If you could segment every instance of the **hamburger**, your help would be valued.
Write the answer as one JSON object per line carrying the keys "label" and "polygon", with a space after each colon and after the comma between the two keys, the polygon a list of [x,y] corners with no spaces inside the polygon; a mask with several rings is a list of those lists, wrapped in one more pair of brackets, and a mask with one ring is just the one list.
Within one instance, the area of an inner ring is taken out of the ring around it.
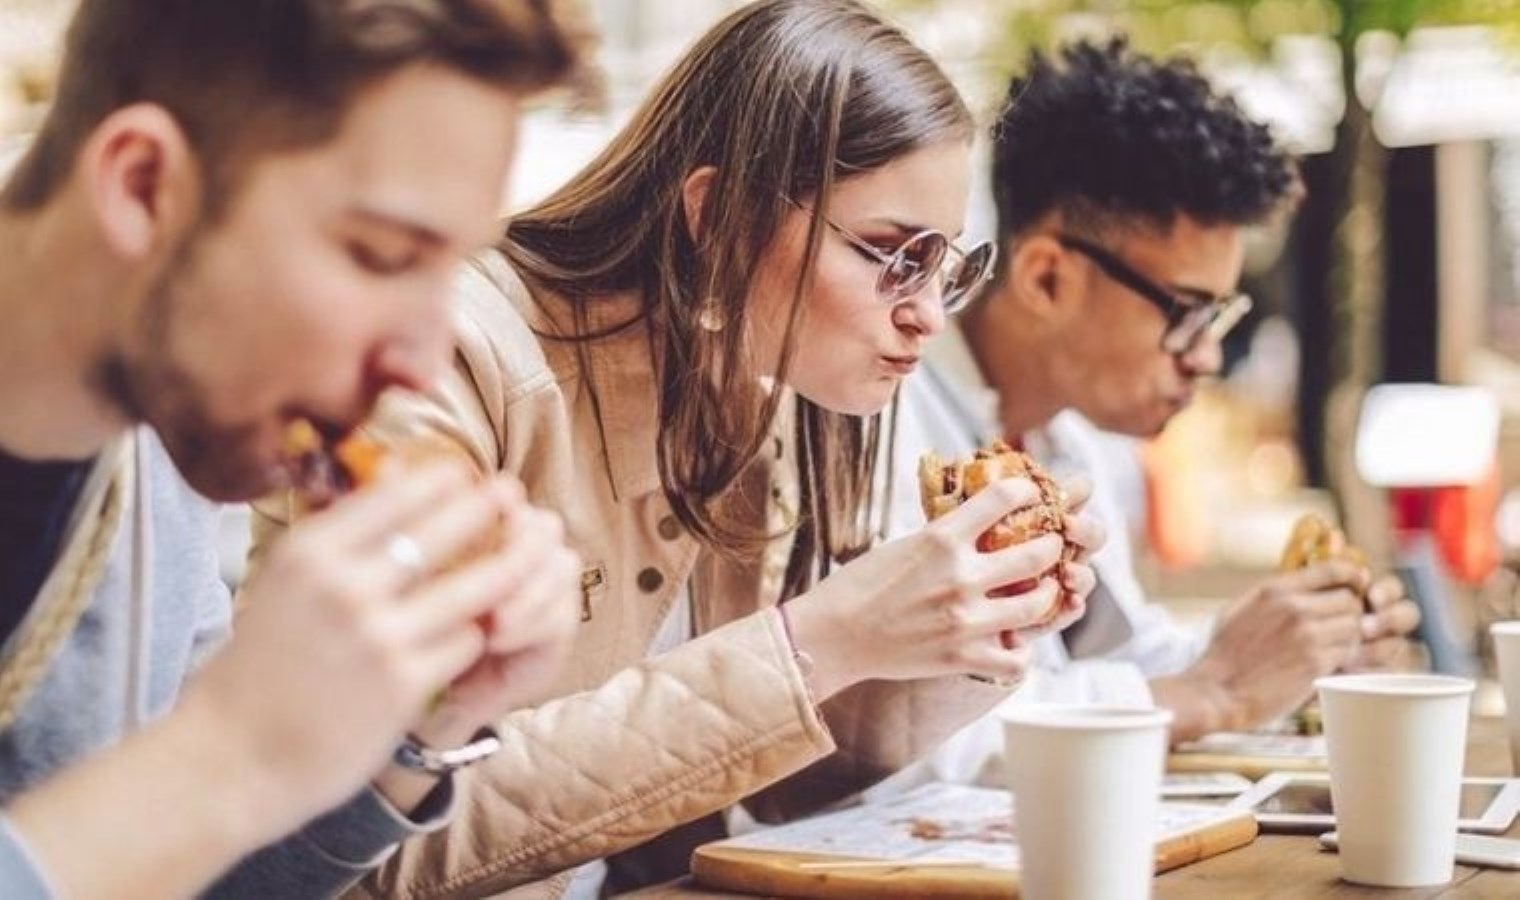
{"label": "hamburger", "polygon": [[[284,452],[294,495],[296,514],[305,514],[326,508],[345,495],[374,483],[386,468],[397,467],[402,471],[449,458],[451,452],[438,443],[412,439],[397,447],[384,445],[360,432],[354,432],[335,440],[324,437],[309,421],[297,420],[286,430]],[[504,522],[499,522],[482,534],[477,542],[457,559],[444,560],[441,569],[447,569],[471,558],[498,550],[505,538]]]}
{"label": "hamburger", "polygon": [[[1283,571],[1294,571],[1331,560],[1345,561],[1360,567],[1367,567],[1366,557],[1359,549],[1350,543],[1342,529],[1334,525],[1318,514],[1308,513],[1297,520],[1284,547],[1280,566]],[[1323,722],[1320,708],[1316,700],[1311,700],[1289,717],[1289,726],[1296,734],[1313,736],[1323,734]]]}
{"label": "hamburger", "polygon": [[[1041,498],[1032,505],[1010,512],[978,537],[975,547],[982,552],[991,552],[1028,541],[1046,534],[1058,534],[1065,540],[1062,561],[1074,561],[1081,549],[1066,537],[1066,515],[1069,510],[1069,501],[1063,489],[1029,454],[1016,450],[1000,439],[988,447],[975,451],[969,459],[943,460],[932,452],[924,455],[919,462],[920,497],[925,514],[931,521],[945,515],[994,482],[1011,477],[1022,477],[1034,482]],[[1028,583],[1004,586],[992,592],[992,596],[1008,596],[1028,588]],[[1059,594],[1057,599],[1035,624],[1045,624],[1057,615],[1062,605]]]}
{"label": "hamburger", "polygon": [[[334,441],[325,437],[308,420],[295,420],[286,431],[283,450],[289,472],[296,514],[300,515],[324,509],[348,494],[374,483],[386,467],[394,464],[415,466],[443,458],[446,451],[439,446],[416,442],[397,449],[391,449],[357,431]],[[447,573],[475,560],[500,550],[506,542],[506,521],[499,518],[461,551],[435,562],[429,569],[435,573]],[[477,617],[477,626],[489,640],[496,627],[490,612]],[[441,692],[434,700],[435,706],[445,696]]]}
{"label": "hamburger", "polygon": [[301,419],[293,422],[286,431],[283,450],[294,491],[301,507],[308,511],[325,508],[343,495],[374,482],[387,458],[387,451],[373,440],[356,433],[331,443],[307,420]]}
{"label": "hamburger", "polygon": [[1292,571],[1330,560],[1341,560],[1363,568],[1367,566],[1366,557],[1360,550],[1351,544],[1342,530],[1317,514],[1309,513],[1298,519],[1283,550],[1281,565],[1282,571]]}

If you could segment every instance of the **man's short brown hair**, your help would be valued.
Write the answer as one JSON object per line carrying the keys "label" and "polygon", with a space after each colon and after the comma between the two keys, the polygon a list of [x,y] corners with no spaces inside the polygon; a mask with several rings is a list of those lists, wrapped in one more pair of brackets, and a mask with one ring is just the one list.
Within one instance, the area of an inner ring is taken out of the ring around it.
{"label": "man's short brown hair", "polygon": [[0,206],[23,211],[43,206],[66,180],[79,150],[92,131],[115,110],[141,101],[163,106],[183,128],[208,180],[208,208],[223,204],[238,170],[261,154],[319,144],[338,132],[346,109],[363,89],[389,74],[413,63],[435,63],[519,92],[533,92],[566,79],[576,62],[577,43],[547,0],[82,0],[68,31],[57,95],[35,142],[0,195]]}

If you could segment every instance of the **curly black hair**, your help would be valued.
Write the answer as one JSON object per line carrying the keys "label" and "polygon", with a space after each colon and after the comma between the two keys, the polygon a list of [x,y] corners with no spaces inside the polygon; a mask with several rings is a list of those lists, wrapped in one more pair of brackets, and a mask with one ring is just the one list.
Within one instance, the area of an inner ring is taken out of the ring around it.
{"label": "curly black hair", "polygon": [[1032,54],[1025,72],[1011,81],[1007,103],[995,130],[993,181],[1001,235],[1015,236],[1054,210],[1072,217],[1074,227],[1100,231],[1112,225],[1133,222],[1166,228],[1181,214],[1207,225],[1249,225],[1261,222],[1301,192],[1296,162],[1273,138],[1267,127],[1249,120],[1232,99],[1217,94],[1192,63],[1182,59],[1156,60],[1134,51],[1123,37],[1099,44],[1084,41],[1064,46],[1054,59],[1039,51]]}

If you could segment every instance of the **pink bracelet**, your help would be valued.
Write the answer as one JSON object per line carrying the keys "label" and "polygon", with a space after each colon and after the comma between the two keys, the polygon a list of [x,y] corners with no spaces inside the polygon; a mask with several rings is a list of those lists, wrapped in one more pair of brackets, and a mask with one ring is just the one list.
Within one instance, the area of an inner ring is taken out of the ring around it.
{"label": "pink bracelet", "polygon": [[793,659],[803,677],[804,682],[811,692],[810,680],[815,668],[815,664],[811,655],[799,647],[796,641],[788,613],[784,604],[778,604],[776,608]]}

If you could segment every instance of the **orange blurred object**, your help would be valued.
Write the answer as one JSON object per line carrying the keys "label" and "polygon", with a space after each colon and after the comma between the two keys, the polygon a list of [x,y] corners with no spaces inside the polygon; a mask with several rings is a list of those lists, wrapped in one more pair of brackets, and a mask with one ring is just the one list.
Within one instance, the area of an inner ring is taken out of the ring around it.
{"label": "orange blurred object", "polygon": [[1499,470],[1495,463],[1476,484],[1427,488],[1398,488],[1390,490],[1396,528],[1401,534],[1427,529],[1434,538],[1442,559],[1452,577],[1465,585],[1483,584],[1502,562],[1495,519],[1502,493]]}
{"label": "orange blurred object", "polygon": [[1172,436],[1170,431],[1141,446],[1141,459],[1145,475],[1147,531],[1152,551],[1159,562],[1168,568],[1182,569],[1198,565],[1206,559],[1210,549],[1210,531],[1203,489],[1186,441]]}
{"label": "orange blurred object", "polygon": [[333,450],[333,454],[344,468],[355,486],[360,487],[374,483],[387,456],[385,449],[373,440],[356,433],[340,441]]}

